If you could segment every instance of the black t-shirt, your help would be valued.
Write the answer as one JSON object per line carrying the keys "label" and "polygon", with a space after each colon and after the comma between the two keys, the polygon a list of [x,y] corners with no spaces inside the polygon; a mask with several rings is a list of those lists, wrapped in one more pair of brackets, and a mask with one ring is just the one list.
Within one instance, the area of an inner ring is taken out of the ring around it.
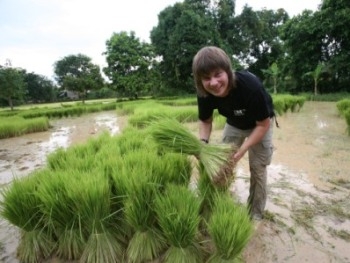
{"label": "black t-shirt", "polygon": [[236,87],[230,90],[229,94],[225,97],[216,97],[210,94],[206,97],[197,97],[198,105],[199,119],[204,121],[211,117],[215,109],[217,109],[219,113],[227,118],[227,123],[237,128],[244,130],[251,129],[256,126],[256,121],[261,121],[269,117],[273,117],[274,115],[272,98],[271,97],[264,88],[260,80],[253,74],[247,71],[240,71],[233,73],[236,77]]}

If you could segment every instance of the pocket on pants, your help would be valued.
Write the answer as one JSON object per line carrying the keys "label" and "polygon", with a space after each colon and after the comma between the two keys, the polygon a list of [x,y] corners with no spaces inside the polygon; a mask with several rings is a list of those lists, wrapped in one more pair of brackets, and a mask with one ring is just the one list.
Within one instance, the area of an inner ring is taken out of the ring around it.
{"label": "pocket on pants", "polygon": [[273,145],[271,141],[263,141],[262,144],[261,144],[264,150],[263,151],[265,156],[264,160],[265,158],[264,164],[267,165],[271,164],[272,157],[273,153]]}

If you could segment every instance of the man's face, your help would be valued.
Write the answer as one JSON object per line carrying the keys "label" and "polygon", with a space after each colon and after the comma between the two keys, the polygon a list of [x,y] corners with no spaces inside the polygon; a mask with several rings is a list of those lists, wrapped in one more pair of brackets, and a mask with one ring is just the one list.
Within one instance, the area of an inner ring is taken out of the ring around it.
{"label": "man's face", "polygon": [[217,97],[223,97],[227,95],[229,90],[228,85],[228,76],[227,74],[224,70],[220,69],[216,69],[218,70],[214,70],[207,75],[206,75],[201,78],[202,84],[205,90],[209,93]]}

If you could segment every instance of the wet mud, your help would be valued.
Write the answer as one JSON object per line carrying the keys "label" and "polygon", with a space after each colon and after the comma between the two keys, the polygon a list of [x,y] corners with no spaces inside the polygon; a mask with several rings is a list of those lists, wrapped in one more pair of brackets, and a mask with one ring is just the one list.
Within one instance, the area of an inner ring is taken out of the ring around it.
{"label": "wet mud", "polygon": [[[307,102],[299,113],[289,113],[277,118],[281,128],[274,128],[274,154],[272,163],[268,168],[268,202],[264,220],[255,223],[255,231],[243,254],[244,263],[254,263],[285,262],[289,263],[310,262],[326,263],[331,262],[350,262],[348,248],[350,244],[350,180],[348,176],[350,172],[349,158],[350,154],[350,138],[347,134],[345,120],[339,117],[334,103],[324,102]],[[59,147],[67,147],[73,144],[82,143],[92,136],[96,136],[106,129],[115,135],[125,126],[126,118],[116,116],[114,111],[92,114],[80,117],[53,121],[50,131],[22,136],[15,138],[0,140],[0,185],[7,185],[15,177],[25,176],[32,171],[45,165],[46,155]],[[0,262],[9,263],[18,263],[15,257],[18,240],[17,230],[0,220]],[[248,197],[249,181],[249,170],[246,156],[238,163],[236,179],[231,189],[233,197],[244,203]],[[221,131],[213,131],[212,142],[220,142]]]}

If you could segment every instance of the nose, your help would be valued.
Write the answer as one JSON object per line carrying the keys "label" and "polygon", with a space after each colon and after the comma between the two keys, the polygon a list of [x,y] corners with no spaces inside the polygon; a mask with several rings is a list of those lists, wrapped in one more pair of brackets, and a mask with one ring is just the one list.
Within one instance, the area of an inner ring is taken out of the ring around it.
{"label": "nose", "polygon": [[215,86],[217,83],[217,79],[213,77],[211,77],[210,80],[210,84],[211,86]]}

